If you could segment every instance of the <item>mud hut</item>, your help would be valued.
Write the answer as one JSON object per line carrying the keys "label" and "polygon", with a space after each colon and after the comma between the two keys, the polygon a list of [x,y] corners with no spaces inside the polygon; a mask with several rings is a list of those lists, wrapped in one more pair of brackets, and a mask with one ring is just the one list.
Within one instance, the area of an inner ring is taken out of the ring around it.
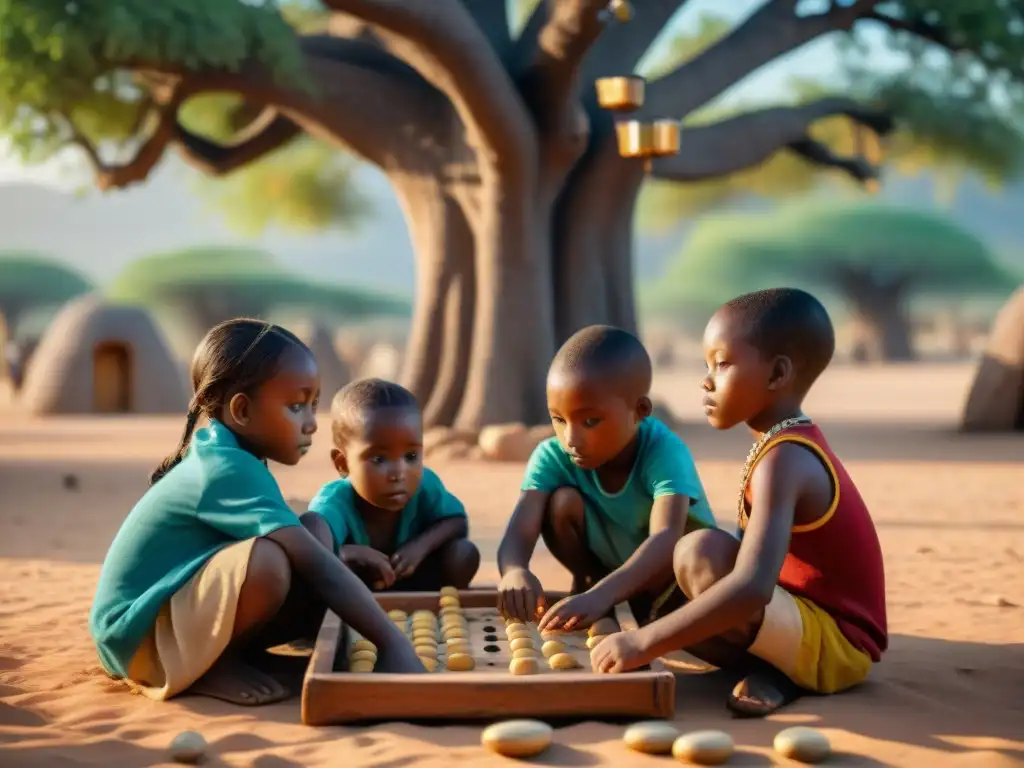
{"label": "mud hut", "polygon": [[1024,286],[1010,298],[996,317],[966,402],[961,426],[964,431],[1001,431],[1024,430]]}
{"label": "mud hut", "polygon": [[128,413],[145,414],[180,413],[186,409],[189,397],[184,372],[175,362],[162,334],[148,312],[141,308],[105,304],[98,295],[89,295],[71,302],[56,316],[44,335],[30,361],[21,395],[22,406],[33,414],[107,414]]}
{"label": "mud hut", "polygon": [[352,373],[347,363],[342,360],[335,349],[332,332],[322,324],[310,321],[292,323],[287,326],[311,349],[316,358],[321,380],[321,403],[327,410],[335,393],[352,379]]}

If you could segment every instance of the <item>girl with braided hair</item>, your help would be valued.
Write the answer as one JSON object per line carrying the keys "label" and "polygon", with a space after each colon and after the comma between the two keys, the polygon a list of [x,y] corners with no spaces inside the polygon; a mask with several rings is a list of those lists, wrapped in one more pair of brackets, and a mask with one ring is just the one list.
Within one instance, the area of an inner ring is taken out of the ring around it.
{"label": "girl with braided hair", "polygon": [[296,465],[312,445],[320,388],[316,362],[310,350],[288,330],[258,320],[236,319],[214,326],[199,345],[191,365],[193,394],[179,446],[152,472],[150,488],[125,519],[105,558],[89,623],[102,665],[111,676],[129,681],[151,698],[166,699],[186,690],[244,705],[265,704],[285,698],[290,693],[276,680],[253,665],[265,648],[305,635],[321,617],[326,605],[378,647],[378,669],[408,672],[424,671],[408,640],[395,627],[360,580],[330,551],[331,533],[320,516],[296,516],[285,501],[266,462]]}

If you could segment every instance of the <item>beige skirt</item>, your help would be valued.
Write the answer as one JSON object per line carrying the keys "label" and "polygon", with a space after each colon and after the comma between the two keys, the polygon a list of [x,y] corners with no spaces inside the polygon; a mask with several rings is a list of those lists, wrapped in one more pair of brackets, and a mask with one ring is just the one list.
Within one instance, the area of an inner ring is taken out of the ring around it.
{"label": "beige skirt", "polygon": [[152,699],[166,700],[184,691],[207,672],[221,656],[231,641],[238,599],[245,579],[251,552],[255,538],[232,544],[219,551],[201,568],[161,608],[153,629],[146,637],[130,663],[128,671],[129,680],[137,690]]}

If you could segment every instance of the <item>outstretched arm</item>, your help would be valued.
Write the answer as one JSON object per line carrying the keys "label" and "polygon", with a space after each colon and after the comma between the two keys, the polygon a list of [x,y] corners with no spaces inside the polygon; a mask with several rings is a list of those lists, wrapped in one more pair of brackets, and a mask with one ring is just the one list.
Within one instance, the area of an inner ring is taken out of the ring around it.
{"label": "outstretched arm", "polygon": [[506,530],[499,545],[497,556],[499,571],[502,577],[498,592],[498,607],[501,614],[527,621],[533,620],[538,613],[547,607],[542,585],[529,570],[529,563],[542,530],[544,511],[550,495],[547,491],[529,490],[521,493]]}
{"label": "outstretched arm", "polygon": [[676,543],[685,534],[691,498],[680,495],[668,495],[655,499],[652,508],[649,526],[649,536],[623,565],[591,588],[599,594],[602,602],[610,608],[651,586],[653,581],[669,578],[672,572],[673,553]]}
{"label": "outstretched arm", "polygon": [[770,601],[788,548],[797,502],[810,486],[821,467],[816,458],[798,445],[782,444],[770,451],[756,467],[751,486],[754,503],[733,571],[677,611],[635,632],[624,642],[632,647],[623,649],[608,641],[595,649],[592,658],[596,671],[617,672],[638,667],[668,652],[693,646],[746,622]]}
{"label": "outstretched arm", "polygon": [[409,673],[425,671],[411,644],[378,604],[370,591],[359,578],[302,526],[290,526],[273,531],[268,537],[283,548],[292,567],[305,581],[314,587],[328,608],[377,646],[379,655],[390,670]]}
{"label": "outstretched arm", "polygon": [[527,569],[537,543],[541,535],[544,511],[550,494],[539,491],[531,490],[522,492],[509,521],[508,525],[499,545],[497,555],[499,573],[503,576],[511,570],[520,569]]}

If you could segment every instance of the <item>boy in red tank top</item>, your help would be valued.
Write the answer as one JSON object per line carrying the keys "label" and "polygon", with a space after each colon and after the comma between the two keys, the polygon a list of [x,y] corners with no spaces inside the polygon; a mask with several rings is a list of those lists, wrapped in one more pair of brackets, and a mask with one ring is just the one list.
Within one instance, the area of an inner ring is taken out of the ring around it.
{"label": "boy in red tank top", "polygon": [[717,666],[741,670],[745,675],[731,693],[727,706],[741,716],[766,716],[805,692],[834,693],[860,683],[888,645],[883,562],[877,535],[864,501],[819,429],[800,409],[807,392],[831,360],[835,345],[833,326],[824,307],[811,295],[795,289],[772,289],[744,295],[722,306],[709,322],[703,339],[708,373],[703,381],[705,414],[713,427],[724,430],[745,422],[756,438],[744,468],[738,502],[739,538],[717,529],[695,531],[679,540],[674,553],[675,576],[688,602],[679,609],[637,631],[611,635],[591,651],[595,672],[619,672],[635,668],[680,647]]}

